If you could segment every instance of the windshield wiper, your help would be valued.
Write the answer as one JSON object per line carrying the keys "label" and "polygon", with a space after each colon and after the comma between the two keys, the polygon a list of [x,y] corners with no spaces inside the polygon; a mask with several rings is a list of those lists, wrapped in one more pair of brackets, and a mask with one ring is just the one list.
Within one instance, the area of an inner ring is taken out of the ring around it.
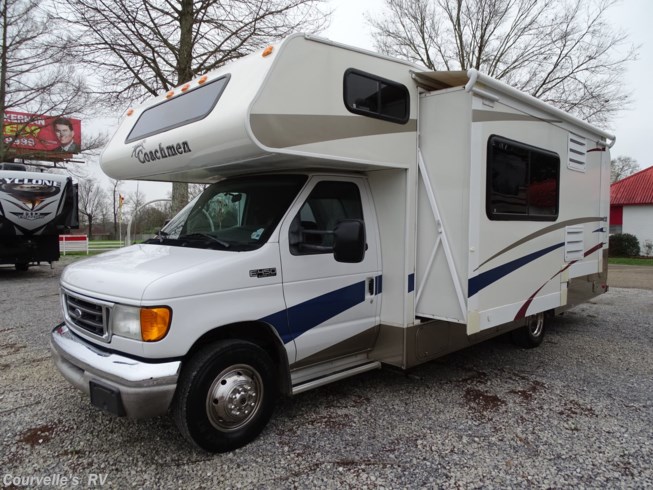
{"label": "windshield wiper", "polygon": [[180,240],[189,239],[202,238],[209,239],[219,244],[225,248],[229,248],[231,244],[207,233],[196,232],[193,233],[182,235],[177,238]]}
{"label": "windshield wiper", "polygon": [[162,230],[158,230],[160,231],[150,240],[148,240],[147,243],[152,243],[152,241],[151,240],[157,240],[160,242],[158,243],[163,243],[164,239],[170,234]]}

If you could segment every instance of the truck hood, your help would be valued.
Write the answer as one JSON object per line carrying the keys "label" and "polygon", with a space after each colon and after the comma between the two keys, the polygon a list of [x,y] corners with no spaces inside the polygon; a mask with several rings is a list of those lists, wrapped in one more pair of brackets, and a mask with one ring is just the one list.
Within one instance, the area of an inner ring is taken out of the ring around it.
{"label": "truck hood", "polygon": [[[245,252],[233,252],[150,244],[144,245],[135,245],[89,258],[67,266],[61,275],[61,286],[78,293],[111,301],[135,304],[142,302],[152,302],[253,286],[250,270],[280,267],[277,243],[267,243],[257,250]],[[272,277],[265,280],[266,284],[276,283],[280,278]],[[264,285],[258,280],[257,286]]]}

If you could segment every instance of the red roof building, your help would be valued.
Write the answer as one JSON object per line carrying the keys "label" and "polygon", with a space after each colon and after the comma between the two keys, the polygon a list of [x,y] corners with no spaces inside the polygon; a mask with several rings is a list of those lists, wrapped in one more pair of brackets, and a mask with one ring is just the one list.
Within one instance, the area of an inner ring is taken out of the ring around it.
{"label": "red roof building", "polygon": [[653,167],[650,167],[616,182],[611,185],[611,205],[621,206],[628,205],[632,205],[653,204]]}
{"label": "red roof building", "polygon": [[610,233],[629,233],[638,237],[642,255],[647,253],[646,245],[647,241],[653,242],[653,166],[611,184]]}

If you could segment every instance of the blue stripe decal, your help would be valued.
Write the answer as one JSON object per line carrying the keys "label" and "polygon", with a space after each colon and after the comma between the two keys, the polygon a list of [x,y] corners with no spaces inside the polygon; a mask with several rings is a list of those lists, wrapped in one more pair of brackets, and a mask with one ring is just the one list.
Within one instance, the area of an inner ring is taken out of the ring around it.
{"label": "blue stripe decal", "polygon": [[604,232],[605,232],[605,228],[601,227],[603,228],[598,228],[598,229],[593,231],[593,233]]}
{"label": "blue stripe decal", "polygon": [[366,287],[366,282],[362,281],[357,283],[331,292],[317,297],[263,318],[260,320],[271,324],[278,331],[284,343],[290,342],[307,331],[349,309],[365,301]]}
{"label": "blue stripe decal", "polygon": [[276,329],[284,344],[290,342],[295,339],[289,328],[287,310],[285,309],[278,312],[268,316],[261,319],[262,322],[265,322],[271,325]]}
{"label": "blue stripe decal", "polygon": [[413,273],[408,276],[408,293],[410,293],[414,291],[415,274]]}
{"label": "blue stripe decal", "polygon": [[468,286],[468,297],[472,297],[481,290],[509,274],[529,263],[555,250],[564,246],[563,242],[525,256],[502,265],[469,279]]}
{"label": "blue stripe decal", "polygon": [[382,275],[380,275],[375,277],[375,294],[378,295],[382,293],[382,288],[383,284],[382,279]]}

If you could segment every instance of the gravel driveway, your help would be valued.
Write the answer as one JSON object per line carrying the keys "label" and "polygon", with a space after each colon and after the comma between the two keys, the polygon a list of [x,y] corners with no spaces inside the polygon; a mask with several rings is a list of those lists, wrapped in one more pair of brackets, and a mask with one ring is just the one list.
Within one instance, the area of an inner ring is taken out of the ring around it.
{"label": "gravel driveway", "polygon": [[0,424],[1,428],[0,475],[4,487],[83,487],[103,483],[105,488],[414,488],[418,487],[473,488],[535,487],[540,488],[653,488],[653,291],[612,287],[609,293],[560,317],[550,327],[542,347],[530,351],[518,349],[504,339],[492,340],[404,373],[386,369],[361,375],[280,402],[269,426],[254,443],[230,454],[211,455],[194,450],[185,443],[168,416],[138,422],[106,415],[91,407],[87,399],[66,383],[53,366],[48,347],[49,330],[60,321],[57,280],[62,264],[56,264],[54,274],[46,267],[34,268],[22,275],[0,267]]}

